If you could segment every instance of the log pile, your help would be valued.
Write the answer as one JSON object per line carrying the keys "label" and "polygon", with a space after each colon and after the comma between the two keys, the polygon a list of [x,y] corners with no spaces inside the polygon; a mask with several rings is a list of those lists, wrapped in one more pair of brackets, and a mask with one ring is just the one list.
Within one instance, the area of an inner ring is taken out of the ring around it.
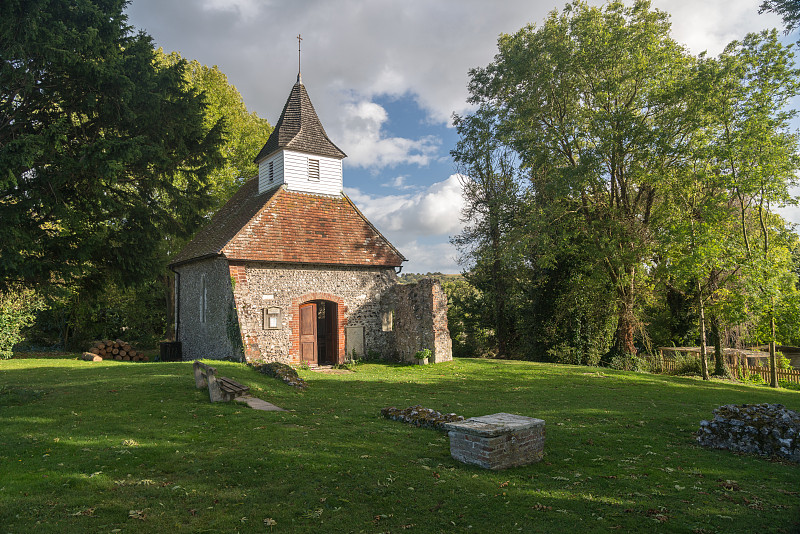
{"label": "log pile", "polygon": [[96,355],[104,359],[113,359],[119,361],[123,361],[144,362],[149,361],[149,357],[133,349],[130,344],[122,340],[118,339],[113,341],[109,340],[97,341],[89,351],[89,353]]}

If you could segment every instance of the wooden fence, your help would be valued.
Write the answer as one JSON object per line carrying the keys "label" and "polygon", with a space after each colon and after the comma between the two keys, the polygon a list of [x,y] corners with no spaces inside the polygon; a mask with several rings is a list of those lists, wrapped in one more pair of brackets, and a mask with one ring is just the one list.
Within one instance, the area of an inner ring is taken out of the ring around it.
{"label": "wooden fence", "polygon": [[[736,377],[740,377],[744,375],[760,375],[763,380],[768,383],[770,382],[770,373],[769,366],[757,365],[749,365],[746,358],[734,357],[728,357],[726,363],[732,374]],[[675,358],[664,356],[656,356],[647,358],[654,370],[661,368],[662,372],[670,373],[676,371],[678,367],[678,362]],[[783,381],[795,383],[800,383],[800,370],[796,369],[777,369],[776,372],[779,381]],[[715,363],[712,354],[708,361],[708,367],[710,371],[713,371]],[[699,353],[697,357],[699,360]]]}

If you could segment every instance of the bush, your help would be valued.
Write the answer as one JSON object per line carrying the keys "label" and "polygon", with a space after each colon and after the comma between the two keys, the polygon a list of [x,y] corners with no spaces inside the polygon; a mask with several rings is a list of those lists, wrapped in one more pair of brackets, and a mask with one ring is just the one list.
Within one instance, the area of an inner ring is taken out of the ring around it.
{"label": "bush", "polygon": [[632,354],[625,354],[623,355],[614,355],[609,362],[609,367],[613,369],[640,372],[650,372],[650,363],[645,358]]}
{"label": "bush", "polygon": [[548,360],[555,363],[596,366],[600,361],[601,355],[597,348],[593,346],[588,347],[587,350],[582,350],[581,348],[573,346],[567,343],[561,343],[547,350]]}
{"label": "bush", "polygon": [[693,354],[678,353],[675,358],[675,369],[669,374],[676,375],[702,375],[701,363],[699,357]]}
{"label": "bush", "polygon": [[422,360],[431,358],[432,354],[431,350],[426,348],[426,349],[421,350],[416,352],[414,356],[416,360]]}
{"label": "bush", "polygon": [[11,357],[12,348],[23,339],[22,330],[34,323],[36,312],[43,308],[43,300],[32,290],[19,286],[0,293],[0,359],[7,359]]}

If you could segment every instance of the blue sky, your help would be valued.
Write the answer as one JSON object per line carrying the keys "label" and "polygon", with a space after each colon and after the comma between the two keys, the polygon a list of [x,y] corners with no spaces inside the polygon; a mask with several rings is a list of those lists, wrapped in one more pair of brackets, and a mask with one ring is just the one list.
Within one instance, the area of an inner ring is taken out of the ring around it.
{"label": "blue sky", "polygon": [[[130,25],[151,35],[157,45],[208,65],[216,65],[240,91],[249,110],[275,124],[297,75],[297,33],[303,35],[302,78],[322,122],[332,140],[349,155],[344,161],[344,191],[364,213],[408,259],[403,272],[461,272],[449,238],[460,231],[461,194],[455,167],[449,155],[458,138],[450,123],[452,113],[468,113],[467,98],[468,68],[488,65],[495,53],[498,35],[513,32],[530,23],[540,23],[550,10],[563,8],[564,2],[533,0],[133,0],[127,10]],[[727,43],[750,32],[781,25],[777,16],[757,13],[758,0],[654,0],[652,5],[671,14],[674,38],[694,53],[718,54]],[[800,223],[800,209],[787,209],[784,215]]]}

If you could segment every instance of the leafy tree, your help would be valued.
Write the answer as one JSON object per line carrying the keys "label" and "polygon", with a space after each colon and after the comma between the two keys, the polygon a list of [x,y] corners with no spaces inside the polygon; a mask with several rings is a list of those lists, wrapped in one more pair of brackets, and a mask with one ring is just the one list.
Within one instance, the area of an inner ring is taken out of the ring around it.
{"label": "leafy tree", "polygon": [[487,301],[489,313],[487,318],[494,330],[497,354],[500,358],[509,356],[513,324],[512,314],[509,310],[510,283],[514,253],[513,242],[508,239],[513,223],[517,201],[518,188],[514,158],[509,147],[501,142],[497,135],[497,115],[490,107],[482,106],[474,114],[463,117],[454,114],[454,123],[460,139],[451,154],[459,169],[465,204],[462,217],[467,224],[461,234],[452,240],[462,251],[462,262],[472,266],[465,276],[480,292]]}
{"label": "leafy tree", "polygon": [[729,188],[737,201],[740,224],[740,238],[747,255],[749,274],[762,308],[769,318],[771,385],[777,388],[777,376],[775,372],[775,306],[784,292],[793,290],[794,280],[787,276],[791,269],[791,250],[785,232],[786,222],[773,211],[779,205],[794,202],[789,188],[796,183],[796,173],[800,166],[797,135],[789,130],[789,122],[797,113],[787,106],[800,90],[800,70],[794,68],[792,52],[778,41],[777,32],[772,30],[746,36],[743,41],[730,43],[720,58],[730,81],[720,93],[718,116],[721,124],[719,140],[719,155]]}
{"label": "leafy tree", "polygon": [[[216,210],[230,198],[244,181],[256,175],[258,171],[254,158],[270,135],[272,128],[267,120],[248,110],[241,95],[234,85],[230,84],[226,75],[216,66],[210,67],[193,60],[188,62],[185,74],[185,79],[191,89],[203,95],[204,99],[203,120],[204,127],[209,130],[219,123],[222,127],[221,144],[220,149],[222,156],[221,164],[212,169],[209,174],[210,193],[213,201],[211,211]],[[160,48],[157,52],[157,63],[171,66],[184,61],[178,52],[173,52],[167,55]]]}
{"label": "leafy tree", "polygon": [[516,152],[530,179],[533,193],[554,199],[544,214],[544,225],[562,225],[580,232],[612,284],[617,321],[613,350],[622,354],[635,353],[634,334],[638,324],[637,311],[645,285],[645,262],[652,255],[653,208],[687,124],[680,120],[684,110],[679,89],[689,67],[688,55],[669,37],[669,23],[664,13],[650,9],[649,2],[639,1],[630,7],[613,1],[601,9],[575,1],[560,14],[553,11],[541,27],[528,26],[513,35],[500,36],[499,52],[489,67],[471,70],[470,90],[473,102],[489,102],[498,113],[499,129]]}
{"label": "leafy tree", "polygon": [[11,0],[0,3],[0,190],[0,287],[16,280],[31,283],[79,283],[94,288],[111,279],[127,285],[152,278],[161,268],[159,244],[166,235],[189,235],[210,203],[207,181],[209,171],[218,164],[221,124],[203,125],[203,99],[185,83],[186,61],[158,66],[150,37],[127,26],[123,0]]}

